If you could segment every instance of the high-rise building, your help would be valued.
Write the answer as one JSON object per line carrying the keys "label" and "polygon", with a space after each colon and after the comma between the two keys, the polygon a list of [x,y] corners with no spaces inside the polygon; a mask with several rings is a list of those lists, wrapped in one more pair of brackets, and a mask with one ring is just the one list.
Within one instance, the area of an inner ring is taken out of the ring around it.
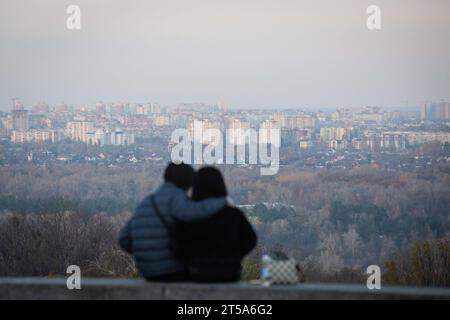
{"label": "high-rise building", "polygon": [[421,115],[421,120],[429,120],[433,121],[448,120],[450,119],[450,103],[448,102],[442,101],[440,102],[426,103],[422,105],[421,110],[420,117]]}
{"label": "high-rise building", "polygon": [[344,128],[324,127],[320,129],[320,138],[322,141],[341,140],[347,138],[348,130]]}
{"label": "high-rise building", "polygon": [[267,120],[260,123],[259,130],[258,143],[267,144],[272,144],[279,145],[281,137],[280,132],[279,134],[280,126],[277,122],[269,120]]}
{"label": "high-rise building", "polygon": [[281,112],[277,112],[273,114],[272,114],[271,118],[281,126],[279,127],[286,127],[286,116]]}
{"label": "high-rise building", "polygon": [[381,136],[381,148],[383,149],[397,152],[406,148],[406,142],[407,142],[406,138],[404,134],[400,132],[383,132]]}
{"label": "high-rise building", "polygon": [[187,123],[187,129],[189,133],[192,140],[204,144],[210,144],[212,141],[212,137],[208,134],[212,132],[207,130],[212,129],[221,130],[221,126],[220,122],[207,120],[208,119],[200,120],[195,119]]}
{"label": "high-rise building", "polygon": [[67,134],[69,138],[77,141],[88,142],[89,136],[89,134],[93,134],[94,132],[94,126],[92,122],[86,121],[72,121],[67,123]]}
{"label": "high-rise building", "polygon": [[28,111],[26,110],[20,109],[16,109],[12,111],[13,126],[13,130],[28,130],[29,125],[28,124]]}
{"label": "high-rise building", "polygon": [[50,141],[54,143],[61,139],[61,132],[54,130],[25,130],[27,131],[19,130],[14,130],[11,134],[11,143],[20,143],[39,142]]}
{"label": "high-rise building", "polygon": [[296,128],[301,129],[310,128],[314,128],[315,126],[315,119],[310,115],[300,115],[302,116],[297,116],[296,121]]}

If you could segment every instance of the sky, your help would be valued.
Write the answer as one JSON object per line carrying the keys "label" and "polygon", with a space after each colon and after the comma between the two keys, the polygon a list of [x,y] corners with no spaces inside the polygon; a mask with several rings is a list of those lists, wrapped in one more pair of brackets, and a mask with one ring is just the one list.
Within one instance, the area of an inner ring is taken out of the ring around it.
{"label": "sky", "polygon": [[[0,110],[11,110],[11,99],[16,96],[28,107],[42,100],[52,104],[64,102],[74,106],[105,102],[155,102],[165,105],[193,102],[221,103],[228,107],[251,108],[306,108],[380,106],[416,106],[426,101],[437,101],[450,98],[450,1],[444,0],[222,0],[0,0]],[[381,8],[382,30],[373,31],[366,29],[367,7],[373,3]],[[81,9],[81,30],[68,30],[66,26],[66,7],[76,3]]]}

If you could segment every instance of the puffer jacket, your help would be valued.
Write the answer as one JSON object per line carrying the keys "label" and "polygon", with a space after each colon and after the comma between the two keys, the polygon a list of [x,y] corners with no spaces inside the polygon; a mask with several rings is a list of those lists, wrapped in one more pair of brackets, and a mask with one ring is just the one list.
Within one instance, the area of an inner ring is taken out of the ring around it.
{"label": "puffer jacket", "polygon": [[177,229],[179,233],[177,237],[179,242],[177,249],[186,258],[187,270],[189,279],[198,282],[222,282],[237,281],[240,279],[241,267],[241,262],[245,255],[249,253],[256,245],[257,241],[257,235],[243,212],[235,207],[227,206],[209,217],[195,222],[180,223]]}
{"label": "puffer jacket", "polygon": [[[132,255],[135,261],[137,269],[145,277],[154,277],[178,272],[183,270],[183,264],[172,255],[169,245],[169,237],[167,229],[154,211],[151,201],[151,194],[138,205],[132,217],[121,231],[119,237],[119,244],[122,249]],[[223,208],[227,205],[227,201],[225,197],[219,198],[210,198],[203,201],[195,202],[188,197],[185,191],[166,181],[153,195],[156,204],[159,210],[169,223],[173,222],[173,218],[188,222],[198,220],[209,216]]]}

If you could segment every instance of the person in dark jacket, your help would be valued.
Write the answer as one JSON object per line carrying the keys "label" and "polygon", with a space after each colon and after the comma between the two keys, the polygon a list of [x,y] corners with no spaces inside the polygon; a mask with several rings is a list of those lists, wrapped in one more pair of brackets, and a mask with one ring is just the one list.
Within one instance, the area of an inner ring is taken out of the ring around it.
{"label": "person in dark jacket", "polygon": [[[241,259],[255,247],[257,240],[256,234],[242,211],[234,207],[227,206],[213,215],[196,222],[183,223],[179,230],[182,234],[178,239],[182,239],[180,249],[182,251],[187,264],[188,276],[191,280],[199,282],[230,282],[239,280],[241,271]],[[219,170],[213,167],[203,167],[195,174],[192,200],[201,201],[215,197],[227,197],[227,190],[222,175]]]}
{"label": "person in dark jacket", "polygon": [[165,182],[152,194],[145,198],[137,207],[134,214],[119,234],[119,244],[122,249],[132,255],[139,271],[148,281],[181,281],[186,279],[184,263],[175,257],[171,251],[169,243],[169,233],[167,228],[156,213],[152,201],[152,197],[159,211],[169,223],[173,223],[175,219],[186,222],[205,218],[221,209],[227,205],[227,199],[223,196],[208,199],[199,202],[193,201],[188,197],[186,191],[192,186],[194,171],[191,166],[184,164],[177,165],[172,163],[165,170],[164,178]]}

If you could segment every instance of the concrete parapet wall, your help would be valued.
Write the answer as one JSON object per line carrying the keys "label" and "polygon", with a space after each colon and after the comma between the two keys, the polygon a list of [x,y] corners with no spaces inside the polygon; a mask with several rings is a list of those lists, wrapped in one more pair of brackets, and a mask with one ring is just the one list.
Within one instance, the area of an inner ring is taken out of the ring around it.
{"label": "concrete parapet wall", "polygon": [[166,300],[170,299],[189,300],[293,300],[316,299],[450,299],[450,289],[405,287],[391,287],[385,286],[378,290],[369,290],[364,285],[346,284],[319,284],[309,283],[290,286],[274,286],[266,287],[245,283],[223,284],[166,283],[151,283],[138,279],[120,279],[96,278],[82,279],[80,290],[68,290],[66,284],[66,279],[62,278],[0,278],[0,299],[67,299],[71,300],[76,299],[151,299]]}

